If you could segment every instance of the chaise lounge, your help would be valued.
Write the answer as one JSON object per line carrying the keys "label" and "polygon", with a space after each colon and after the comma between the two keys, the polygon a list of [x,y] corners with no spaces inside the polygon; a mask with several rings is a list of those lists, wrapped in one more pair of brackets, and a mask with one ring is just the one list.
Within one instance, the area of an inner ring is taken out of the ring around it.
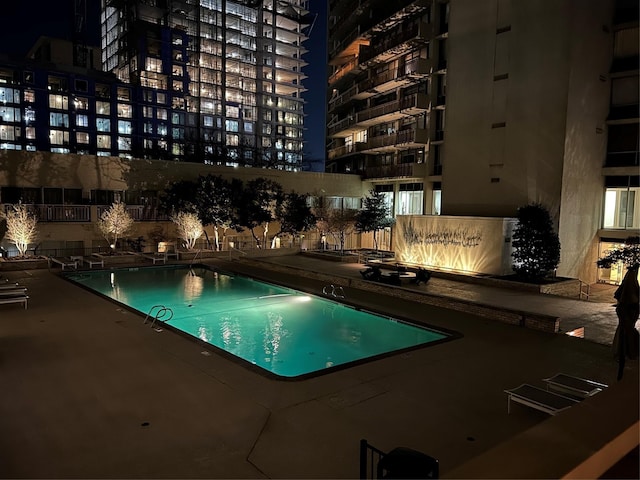
{"label": "chaise lounge", "polygon": [[24,304],[24,308],[27,309],[28,295],[27,297],[26,292],[27,288],[23,286],[18,286],[17,284],[10,288],[4,288],[0,290],[0,304],[9,304],[20,303]]}
{"label": "chaise lounge", "polygon": [[154,265],[158,262],[163,262],[161,263],[166,264],[167,259],[167,255],[163,253],[137,253],[137,255],[138,255],[145,259],[152,260],[152,261]]}
{"label": "chaise lounge", "polygon": [[572,376],[563,373],[559,373],[549,378],[543,379],[546,384],[548,389],[556,390],[558,392],[582,398],[588,398],[602,391],[608,387],[608,385],[590,380]]}
{"label": "chaise lounge", "polygon": [[505,390],[508,396],[508,414],[510,410],[511,401],[521,404],[552,415],[556,415],[576,404],[578,400],[554,393],[544,389],[527,384],[523,384],[518,387],[513,389]]}
{"label": "chaise lounge", "polygon": [[65,270],[65,268],[70,268],[77,269],[78,264],[79,263],[75,260],[64,258],[58,258],[54,257],[50,256],[52,257],[48,257],[48,262],[49,268],[51,268],[51,264],[54,263],[59,264],[62,268],[62,270]]}

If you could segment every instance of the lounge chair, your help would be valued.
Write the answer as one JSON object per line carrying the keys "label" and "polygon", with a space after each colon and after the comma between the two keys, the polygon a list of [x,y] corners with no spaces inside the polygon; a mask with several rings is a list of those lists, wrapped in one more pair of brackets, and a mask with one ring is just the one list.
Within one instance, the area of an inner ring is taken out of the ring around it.
{"label": "lounge chair", "polygon": [[138,253],[136,254],[144,258],[152,261],[154,265],[158,262],[162,262],[164,264],[166,263],[168,254],[162,253],[152,253],[148,254],[142,253]]}
{"label": "lounge chair", "polygon": [[48,260],[49,268],[51,268],[51,264],[54,263],[59,264],[62,268],[62,270],[65,270],[65,268],[70,268],[77,269],[77,261],[66,258],[65,258],[48,257]]}
{"label": "lounge chair", "polygon": [[510,407],[511,401],[525,405],[551,415],[555,415],[575,405],[578,401],[574,399],[554,393],[544,389],[527,384],[523,384],[518,387],[510,390],[505,390],[508,396],[508,413],[510,413]]}
{"label": "lounge chair", "polygon": [[87,264],[88,265],[91,270],[95,264],[96,267],[97,266],[101,266],[99,267],[104,268],[104,259],[102,255],[97,254],[93,254],[89,257],[83,257],[83,262]]}
{"label": "lounge chair", "polygon": [[572,376],[563,373],[559,373],[551,377],[543,379],[549,389],[555,390],[559,392],[582,398],[588,398],[600,392],[609,386],[608,385],[590,380]]}
{"label": "lounge chair", "polygon": [[20,303],[24,304],[24,308],[27,309],[27,305],[29,297],[24,293],[26,289],[18,292],[10,295],[0,295],[0,304],[11,304]]}
{"label": "lounge chair", "polygon": [[0,298],[22,295],[26,294],[27,288],[23,286],[15,286],[12,288],[8,289],[2,288],[4,289],[0,289]]}

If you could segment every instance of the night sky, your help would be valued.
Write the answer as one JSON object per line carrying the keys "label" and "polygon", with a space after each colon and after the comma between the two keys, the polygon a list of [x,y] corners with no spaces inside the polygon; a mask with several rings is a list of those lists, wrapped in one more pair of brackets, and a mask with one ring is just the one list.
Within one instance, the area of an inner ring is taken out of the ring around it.
{"label": "night sky", "polygon": [[[69,0],[60,0],[53,2],[3,2],[1,18],[3,27],[0,31],[0,52],[12,55],[25,55],[40,35],[71,39],[73,24],[73,2]],[[308,77],[302,84],[308,89],[303,96],[307,102],[305,106],[306,119],[305,144],[305,159],[310,160],[323,160],[325,155],[324,137],[325,125],[326,63],[326,16],[327,0],[310,0],[310,10],[317,15],[309,40],[303,45],[310,51],[302,58],[310,64],[302,70]],[[100,9],[98,0],[87,0],[87,10],[88,44],[99,45],[99,13]],[[314,170],[321,170],[321,166],[316,164]]]}

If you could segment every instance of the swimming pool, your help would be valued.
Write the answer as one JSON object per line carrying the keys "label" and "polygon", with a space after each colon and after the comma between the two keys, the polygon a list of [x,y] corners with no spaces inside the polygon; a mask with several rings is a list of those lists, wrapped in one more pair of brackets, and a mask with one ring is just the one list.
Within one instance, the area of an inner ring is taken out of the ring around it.
{"label": "swimming pool", "polygon": [[177,329],[229,353],[278,377],[292,378],[324,373],[336,368],[399,351],[444,341],[450,338],[448,334],[380,316],[313,295],[240,276],[215,271],[205,267],[191,268],[178,266],[89,271],[65,275],[70,280],[147,315],[155,307],[155,313],[161,304],[172,310],[174,316],[165,322],[160,319],[156,324]]}

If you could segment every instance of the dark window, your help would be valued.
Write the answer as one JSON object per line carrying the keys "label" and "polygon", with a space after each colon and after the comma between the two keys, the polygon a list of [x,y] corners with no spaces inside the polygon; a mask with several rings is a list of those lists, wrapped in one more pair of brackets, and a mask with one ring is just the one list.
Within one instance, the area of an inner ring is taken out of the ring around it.
{"label": "dark window", "polygon": [[63,204],[63,192],[62,188],[44,188],[44,199],[43,203],[48,204]]}
{"label": "dark window", "polygon": [[63,196],[65,204],[69,204],[76,205],[83,204],[82,189],[64,189]]}
{"label": "dark window", "polygon": [[15,204],[21,202],[25,204],[36,204],[40,203],[40,189],[36,188],[8,187],[2,187],[0,190],[0,197],[1,203]]}
{"label": "dark window", "polygon": [[76,91],[83,92],[87,92],[88,90],[88,84],[86,80],[79,79],[75,79],[75,87]]}

